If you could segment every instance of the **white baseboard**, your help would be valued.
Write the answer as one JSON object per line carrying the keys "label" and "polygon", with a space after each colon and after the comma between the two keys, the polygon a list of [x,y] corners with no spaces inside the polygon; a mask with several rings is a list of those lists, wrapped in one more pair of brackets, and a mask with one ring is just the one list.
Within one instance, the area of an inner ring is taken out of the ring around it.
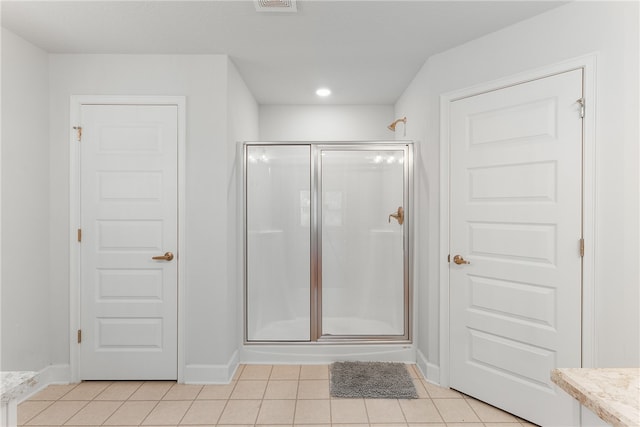
{"label": "white baseboard", "polygon": [[55,365],[50,365],[41,371],[40,370],[39,377],[42,378],[46,378],[47,385],[54,384],[66,384],[70,383],[71,374],[70,365],[68,364],[59,364]]}
{"label": "white baseboard", "polygon": [[70,371],[70,366],[67,364],[58,364],[56,365],[50,365],[40,370],[36,376],[36,383],[28,390],[27,390],[19,400],[21,402],[29,398],[50,385],[55,384],[69,384],[71,376]]}
{"label": "white baseboard", "polygon": [[427,381],[436,384],[440,384],[440,370],[439,366],[429,362],[423,353],[419,350],[417,350],[416,359],[416,363],[421,372]]}
{"label": "white baseboard", "polygon": [[239,364],[239,358],[238,351],[235,351],[226,365],[216,365],[194,364],[186,365],[184,372],[184,376],[183,380],[185,384],[228,384],[231,380]]}

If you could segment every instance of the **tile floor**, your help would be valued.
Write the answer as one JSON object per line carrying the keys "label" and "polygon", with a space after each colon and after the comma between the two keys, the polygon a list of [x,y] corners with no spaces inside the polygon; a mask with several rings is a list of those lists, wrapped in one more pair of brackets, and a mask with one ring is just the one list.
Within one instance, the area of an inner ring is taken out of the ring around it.
{"label": "tile floor", "polygon": [[187,385],[163,381],[134,382],[128,381],[92,381],[68,385],[51,385],[18,406],[18,425],[23,426],[248,426],[252,425],[323,427],[331,425],[345,427],[367,426],[382,427],[400,426],[425,427],[534,427],[521,419],[452,390],[442,388],[426,382],[414,365],[408,365],[419,395],[420,399],[338,399],[329,397],[329,365],[241,365],[229,385]]}

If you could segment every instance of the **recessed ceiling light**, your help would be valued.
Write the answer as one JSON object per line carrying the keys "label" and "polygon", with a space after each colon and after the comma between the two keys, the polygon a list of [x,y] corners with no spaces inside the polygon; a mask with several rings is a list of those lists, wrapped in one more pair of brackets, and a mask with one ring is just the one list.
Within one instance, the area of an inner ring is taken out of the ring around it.
{"label": "recessed ceiling light", "polygon": [[321,97],[326,97],[330,95],[331,94],[331,90],[327,88],[320,88],[316,90],[316,94]]}

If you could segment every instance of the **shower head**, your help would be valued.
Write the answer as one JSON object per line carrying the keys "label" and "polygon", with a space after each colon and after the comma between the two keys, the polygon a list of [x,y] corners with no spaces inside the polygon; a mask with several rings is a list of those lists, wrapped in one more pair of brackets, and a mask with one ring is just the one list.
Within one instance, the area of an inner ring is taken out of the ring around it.
{"label": "shower head", "polygon": [[395,132],[395,129],[398,123],[401,122],[405,124],[406,125],[407,118],[405,117],[403,117],[403,118],[395,120],[395,121],[391,123],[388,127],[388,129]]}

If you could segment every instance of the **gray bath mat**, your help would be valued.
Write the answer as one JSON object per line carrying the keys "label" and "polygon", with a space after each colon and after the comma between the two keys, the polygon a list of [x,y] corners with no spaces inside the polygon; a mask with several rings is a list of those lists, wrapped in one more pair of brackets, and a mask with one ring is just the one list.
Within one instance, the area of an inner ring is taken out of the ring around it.
{"label": "gray bath mat", "polygon": [[392,398],[411,399],[418,398],[412,379],[405,365],[401,363],[371,362],[334,362],[330,368],[330,396],[350,398]]}

